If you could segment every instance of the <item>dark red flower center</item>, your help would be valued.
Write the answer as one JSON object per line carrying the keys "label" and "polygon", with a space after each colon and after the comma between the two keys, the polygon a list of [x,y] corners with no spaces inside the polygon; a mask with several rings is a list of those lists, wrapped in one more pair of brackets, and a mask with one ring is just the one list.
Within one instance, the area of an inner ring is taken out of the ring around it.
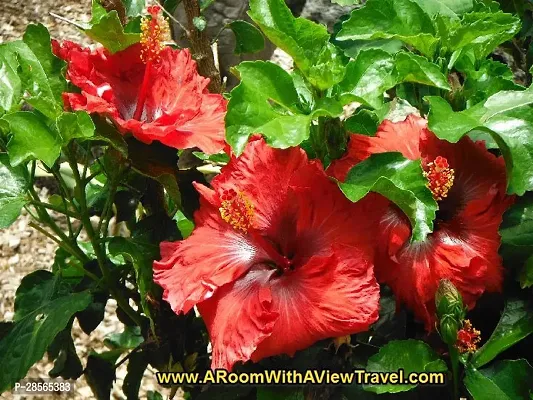
{"label": "dark red flower center", "polygon": [[442,200],[448,196],[448,193],[453,185],[454,181],[454,170],[450,168],[446,158],[438,156],[435,160],[427,164],[426,169],[423,174],[427,178],[428,182],[427,186],[433,194],[434,199],[438,201]]}
{"label": "dark red flower center", "polygon": [[146,99],[150,85],[151,73],[151,65],[159,61],[159,56],[165,45],[164,42],[170,40],[170,33],[168,21],[162,16],[162,8],[156,5],[146,8],[151,17],[143,17],[141,24],[141,59],[146,65],[142,84],[139,93],[133,119],[140,120],[142,116]]}

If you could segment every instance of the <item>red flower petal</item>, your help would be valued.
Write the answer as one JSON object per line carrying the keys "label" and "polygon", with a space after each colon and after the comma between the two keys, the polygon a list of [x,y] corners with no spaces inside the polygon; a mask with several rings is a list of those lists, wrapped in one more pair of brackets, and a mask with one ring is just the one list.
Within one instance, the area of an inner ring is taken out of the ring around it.
{"label": "red flower petal", "polygon": [[345,261],[341,261],[335,256],[311,258],[308,263],[276,278],[271,271],[264,269],[252,270],[235,282],[224,286],[211,298],[197,305],[210,333],[213,347],[213,359],[212,368],[223,368],[231,370],[235,362],[251,359],[257,361],[263,358],[284,353],[292,356],[297,351],[305,348],[322,339],[350,334],[366,330],[378,317],[379,288],[375,280],[370,263],[349,256],[350,252],[337,249],[340,255],[347,256]]}
{"label": "red flower petal", "polygon": [[[213,190],[198,185],[202,198],[200,210],[195,214],[196,230],[183,242],[162,244],[162,261],[154,263],[154,280],[164,288],[164,295],[176,312],[187,311],[196,303],[205,320],[211,335],[213,346],[213,367],[230,368],[238,361],[256,360],[271,355],[282,353],[292,354],[318,340],[365,330],[377,317],[379,288],[373,274],[372,257],[377,217],[388,203],[373,195],[355,204],[347,200],[317,162],[309,162],[304,152],[296,148],[282,150],[269,148],[262,139],[254,139],[246,148],[242,156],[233,159],[212,182]],[[251,209],[253,215],[243,217]],[[248,203],[254,207],[245,209]],[[310,314],[314,322],[308,321]]]}
{"label": "red flower petal", "polygon": [[376,262],[376,275],[379,281],[391,287],[400,303],[405,303],[425,325],[427,330],[434,330],[435,312],[434,296],[441,279],[449,279],[460,291],[466,303],[471,309],[483,291],[498,291],[501,287],[503,270],[498,252],[500,241],[498,230],[503,214],[513,201],[512,197],[506,195],[506,178],[504,160],[488,152],[482,143],[475,143],[467,137],[454,144],[439,139],[427,129],[425,120],[411,115],[404,122],[394,123],[385,120],[375,137],[352,135],[348,153],[327,171],[338,179],[344,179],[351,167],[371,154],[399,150],[406,158],[421,159],[424,167],[440,157],[444,157],[454,172],[453,184],[446,197],[440,200],[434,232],[422,243],[409,243],[411,229],[409,221],[395,205],[391,205],[380,221],[380,236]]}
{"label": "red flower petal", "polygon": [[235,230],[221,218],[219,211],[221,203],[219,196],[224,189],[237,187],[248,195],[256,207],[255,228],[260,230],[270,225],[273,219],[279,219],[279,206],[288,189],[289,180],[296,170],[307,162],[307,158],[303,150],[295,148],[282,151],[269,148],[262,139],[251,141],[240,158],[234,158],[224,169],[224,173],[219,175],[211,182],[213,190],[197,185],[201,195],[201,207],[195,216],[196,228],[192,235],[185,241],[161,244],[162,260],[154,263],[154,280],[164,288],[164,299],[168,301],[175,312],[188,312],[193,305],[211,295],[216,288],[233,281],[248,270],[252,265],[268,257],[247,235]]}
{"label": "red flower petal", "polygon": [[[63,42],[61,46],[54,44],[54,53],[68,62],[67,77],[72,83],[81,89],[81,94],[68,93],[64,98],[66,107],[75,110],[85,110],[91,113],[102,114],[112,119],[123,133],[131,133],[139,140],[148,144],[154,140],[158,140],[168,146],[180,149],[198,147],[207,153],[216,153],[224,149],[224,119],[226,108],[226,101],[221,95],[209,93],[207,89],[208,79],[200,76],[188,50],[175,50],[166,46],[157,57],[159,61],[145,65],[141,59],[141,44],[135,44],[122,51],[112,54],[101,48],[91,52],[71,42]],[[133,117],[145,73],[149,67],[151,80],[140,120]]]}
{"label": "red flower petal", "polygon": [[405,157],[413,160],[420,158],[420,154],[419,143],[421,134],[426,130],[427,121],[414,115],[410,115],[403,121],[394,123],[385,119],[378,129],[375,136],[368,136],[357,134],[352,134],[349,141],[346,155],[339,159],[332,162],[328,169],[328,174],[343,182],[349,170],[356,164],[366,159],[372,154],[388,152],[401,152]]}

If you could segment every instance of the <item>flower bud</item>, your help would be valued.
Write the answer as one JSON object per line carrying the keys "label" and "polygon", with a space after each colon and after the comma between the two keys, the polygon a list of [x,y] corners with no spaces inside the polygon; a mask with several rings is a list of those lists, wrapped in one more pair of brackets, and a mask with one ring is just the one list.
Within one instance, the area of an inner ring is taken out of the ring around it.
{"label": "flower bud", "polygon": [[459,324],[455,317],[449,314],[446,314],[441,318],[440,323],[440,327],[439,332],[442,339],[446,344],[451,345],[455,344],[457,341],[457,337],[459,328]]}
{"label": "flower bud", "polygon": [[437,316],[441,319],[446,315],[452,315],[456,321],[460,321],[464,319],[464,308],[462,296],[452,282],[446,279],[441,280],[435,296],[435,300],[437,312]]}

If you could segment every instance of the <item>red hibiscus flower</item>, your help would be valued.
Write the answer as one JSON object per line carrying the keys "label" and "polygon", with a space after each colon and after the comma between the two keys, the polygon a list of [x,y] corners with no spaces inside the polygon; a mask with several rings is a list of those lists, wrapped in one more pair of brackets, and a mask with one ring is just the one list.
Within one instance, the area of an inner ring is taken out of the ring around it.
{"label": "red hibiscus flower", "polygon": [[90,113],[102,114],[112,119],[122,133],[132,133],[135,138],[147,144],[157,140],[168,146],[180,149],[196,147],[207,153],[216,153],[224,149],[224,119],[226,108],[226,100],[219,94],[210,94],[207,89],[209,79],[200,76],[188,50],[175,50],[162,44],[168,34],[168,25],[161,15],[159,6],[149,7],[152,18],[143,20],[141,42],[113,55],[101,47],[92,52],[74,43],[66,41],[61,44],[53,42],[54,51],[57,56],[68,62],[67,77],[72,83],[81,89],[81,93],[64,93],[64,100],[66,108],[74,110],[85,110]]}
{"label": "red hibiscus flower", "polygon": [[212,368],[230,369],[238,361],[259,360],[265,357],[285,353],[291,355],[319,340],[366,330],[378,317],[379,288],[374,276],[372,260],[375,229],[379,209],[388,205],[374,195],[354,204],[347,200],[328,177],[318,162],[308,161],[304,151],[298,148],[282,150],[269,148],[262,139],[253,139],[240,157],[233,159],[212,182],[212,188],[196,185],[201,197],[201,205],[195,216],[196,227],[192,235],[184,241],[161,244],[162,260],[154,263],[154,280],[164,288],[164,298],[176,313],[186,313],[196,304],[206,324],[212,340]]}
{"label": "red hibiscus flower", "polygon": [[340,180],[344,180],[350,168],[372,154],[396,151],[411,159],[421,159],[428,186],[439,205],[433,233],[428,236],[424,242],[410,242],[411,227],[409,221],[399,208],[392,204],[382,218],[380,225],[380,240],[375,262],[377,280],[391,287],[400,303],[405,303],[425,325],[427,330],[433,330],[435,319],[435,294],[441,279],[449,279],[460,291],[466,304],[471,308],[484,291],[500,291],[503,271],[498,251],[500,240],[498,230],[504,211],[511,205],[512,197],[506,195],[506,177],[504,160],[489,153],[482,142],[476,143],[467,137],[454,144],[438,139],[426,126],[426,120],[411,114],[405,121],[397,123],[384,120],[375,137],[352,134],[347,154],[341,159],[333,163],[328,172]]}

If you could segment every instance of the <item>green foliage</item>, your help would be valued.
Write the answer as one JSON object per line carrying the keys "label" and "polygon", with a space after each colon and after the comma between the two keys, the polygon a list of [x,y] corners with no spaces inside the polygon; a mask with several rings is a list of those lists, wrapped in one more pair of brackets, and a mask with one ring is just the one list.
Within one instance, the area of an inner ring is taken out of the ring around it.
{"label": "green foliage", "polygon": [[383,93],[401,83],[410,82],[431,86],[445,90],[450,89],[446,76],[440,71],[438,66],[430,62],[426,58],[405,52],[398,52],[395,56],[381,49],[368,49],[360,52],[355,60],[350,61],[347,66],[347,71],[344,80],[338,84],[337,89],[345,102],[352,101],[360,101],[373,108],[379,108],[383,103]]}
{"label": "green foliage", "polygon": [[253,53],[261,51],[264,47],[264,38],[260,31],[253,25],[243,20],[237,20],[230,23],[229,26],[234,33],[236,42],[235,47],[234,54]]}
{"label": "green foliage", "polygon": [[112,350],[120,350],[125,351],[134,349],[144,341],[140,331],[140,327],[137,326],[131,327],[126,326],[124,331],[121,333],[114,333],[107,336],[104,340],[105,345]]}
{"label": "green foliage", "polygon": [[121,352],[115,350],[101,353],[91,352],[87,359],[87,364],[84,372],[85,378],[92,390],[95,396],[98,400],[109,399],[111,391],[116,374],[115,368],[115,364]]}
{"label": "green foliage", "polygon": [[159,250],[157,246],[147,241],[146,237],[140,237],[126,238],[116,237],[112,238],[109,244],[109,253],[116,256],[120,254],[133,264],[137,286],[141,296],[141,300],[142,308],[146,316],[152,318],[152,312],[149,305],[147,296],[153,292],[154,283],[152,277],[152,266],[153,260],[157,258],[159,254]]}
{"label": "green foliage", "polygon": [[348,199],[354,202],[359,200],[371,191],[379,193],[388,198],[404,211],[410,220],[413,228],[412,235],[412,241],[422,241],[433,229],[433,221],[438,206],[426,185],[426,181],[423,176],[420,161],[414,161],[406,159],[399,153],[374,154],[368,159],[358,164],[350,170],[344,183],[339,183],[339,186]]}
{"label": "green foliage", "polygon": [[296,65],[311,84],[319,89],[324,90],[341,81],[345,73],[345,67],[342,52],[329,41],[329,35],[325,27],[302,18],[294,18],[283,0],[251,0],[249,15],[261,29],[265,35],[269,39],[277,46],[289,54],[293,58]]}
{"label": "green foliage", "polygon": [[520,400],[529,398],[532,390],[533,392],[533,367],[524,359],[510,360],[499,361],[487,368],[479,370],[472,368],[466,369],[465,385],[468,390],[475,400],[495,399],[508,400]]}
{"label": "green foliage", "polygon": [[12,387],[19,380],[24,377],[31,366],[43,356],[46,350],[57,334],[63,330],[75,312],[83,310],[91,302],[91,296],[89,292],[71,293],[62,281],[61,277],[44,270],[37,270],[24,278],[16,292],[14,325],[7,336],[0,341],[0,354],[2,361],[0,365],[0,392]]}
{"label": "green foliage", "polygon": [[[108,13],[99,3],[98,0],[93,0],[92,7],[92,18],[89,24],[85,24],[81,26],[87,36],[103,45],[108,50],[113,53],[123,50],[135,43],[139,42],[141,36],[137,33],[126,33],[122,25],[117,11],[113,10]],[[131,1],[130,7],[126,9],[129,14],[135,13],[139,5]]]}
{"label": "green foliage", "polygon": [[274,147],[284,148],[297,145],[309,137],[309,126],[311,122],[311,115],[305,115],[299,107],[299,101],[297,92],[291,76],[279,66],[269,62],[256,61],[241,63],[236,69],[242,81],[232,92],[226,117],[226,139],[236,154],[240,154],[244,148],[251,134],[256,133],[261,133],[265,136],[268,143]]}
{"label": "green foliage", "polygon": [[124,4],[126,11],[127,18],[128,17],[133,18],[142,15],[144,10],[146,6],[146,1],[144,0],[121,0]]}
{"label": "green foliage", "polygon": [[350,18],[342,24],[342,28],[336,38],[341,41],[350,40],[398,39],[415,48],[428,57],[433,57],[438,43],[435,26],[430,16],[415,2],[411,0],[369,0],[363,8],[352,11]]}
{"label": "green foliage", "polygon": [[[446,372],[448,359],[456,398],[469,392],[474,400],[529,398],[533,371],[526,359],[501,361],[526,345],[511,347],[533,333],[533,316],[526,298],[533,285],[533,213],[531,207],[533,184],[533,123],[531,83],[533,7],[530,0],[497,3],[489,0],[334,0],[340,5],[357,5],[329,34],[327,27],[293,15],[283,0],[251,0],[249,14],[256,25],[241,20],[224,22],[236,37],[235,54],[255,53],[263,49],[265,37],[294,58],[294,68],[289,72],[270,62],[244,62],[232,69],[241,82],[227,97],[226,138],[238,158],[252,134],[262,134],[270,146],[281,149],[298,146],[325,169],[345,154],[349,132],[373,136],[384,119],[399,120],[413,112],[428,116],[430,129],[440,138],[455,143],[465,136],[487,141],[490,151],[505,158],[509,194],[516,194],[514,205],[505,213],[500,230],[506,280],[499,298],[507,301],[499,323],[483,346],[472,355],[459,354],[455,345],[461,322],[470,315],[461,299],[461,287],[442,280],[436,298],[438,334],[425,337],[421,325],[412,321],[412,310],[397,303],[391,289],[381,286],[379,319],[366,331],[352,335],[350,345],[334,346],[329,338],[288,357],[282,355],[235,367],[244,372],[281,368],[347,370],[364,367],[370,372]],[[0,229],[9,226],[25,207],[36,225],[60,245],[50,272],[38,270],[25,277],[16,294],[14,322],[0,321],[0,390],[11,388],[46,351],[54,364],[49,376],[75,380],[83,373],[96,398],[109,398],[118,363],[127,362],[127,372],[122,389],[126,398],[137,399],[146,368],[205,372],[210,362],[206,347],[210,337],[201,319],[194,312],[177,316],[163,299],[161,288],[153,282],[153,261],[160,259],[160,242],[187,239],[194,231],[193,214],[200,225],[206,221],[197,211],[200,201],[192,182],[207,184],[231,159],[226,152],[210,155],[195,150],[179,151],[156,141],[147,145],[113,125],[106,114],[65,110],[61,93],[77,91],[65,78],[65,63],[53,55],[48,30],[41,24],[28,26],[22,40],[0,44]],[[387,197],[406,214],[412,225],[411,240],[425,248],[434,226],[443,227],[419,160],[407,160],[398,153],[376,154],[353,167],[338,187],[354,203],[372,191]],[[186,399],[232,399],[243,398],[301,400],[305,397],[374,399],[384,393],[392,394],[414,390],[416,385],[391,383],[329,387],[184,386]],[[139,24],[147,2],[143,0],[123,0],[126,22],[94,0],[91,21],[78,27],[114,54],[140,41]],[[109,350],[79,359],[71,331],[75,320],[88,335],[102,322],[108,299],[116,299],[118,319],[126,325],[123,332],[110,334],[104,341]],[[57,192],[44,201],[33,189],[36,174],[56,183]],[[199,1],[200,13],[187,29],[205,31],[209,22],[204,11],[214,0]],[[398,396],[413,398],[450,389],[423,387]],[[172,15],[179,1],[169,0],[162,4]],[[491,331],[471,317],[486,338]],[[158,392],[148,392],[147,399],[163,399]],[[201,57],[192,49],[192,56],[201,65]],[[117,99],[129,95],[112,90]],[[59,225],[52,212],[63,215]],[[166,113],[165,104],[152,104]],[[184,102],[184,113],[194,109]],[[427,338],[427,343],[409,338]]]}
{"label": "green foliage", "polygon": [[454,112],[451,107],[444,99],[437,97],[427,97],[430,107],[430,112],[428,117],[430,129],[440,138],[456,143],[463,136],[474,129],[486,130],[491,135],[498,145],[506,161],[508,180],[508,192],[523,195],[525,191],[533,189],[533,173],[529,167],[533,160],[533,150],[530,145],[533,128],[533,115],[531,105],[533,101],[533,91],[529,89],[524,91],[501,91],[489,97],[486,101],[464,111]]}
{"label": "green foliage", "polygon": [[191,234],[194,228],[194,223],[185,216],[181,210],[178,210],[175,215],[173,219],[175,220],[182,236],[185,240]]}
{"label": "green foliage", "polygon": [[24,101],[49,118],[53,119],[58,116],[62,108],[61,92],[66,88],[66,83],[60,72],[65,63],[57,58],[51,53],[50,37],[44,25],[29,25],[24,35],[24,40],[11,42],[0,45],[0,54],[6,69],[5,78],[1,80],[0,90],[7,95],[1,102],[5,111],[10,111],[17,105],[21,105],[22,95]]}
{"label": "green foliage", "polygon": [[[369,358],[366,368],[367,372],[387,372],[396,371],[403,369],[405,376],[413,372],[443,372],[448,370],[446,364],[429,345],[421,341],[409,339],[411,340],[392,341],[381,348],[378,353]],[[379,394],[386,393],[397,393],[411,390],[417,385],[409,384],[388,384],[376,385],[372,384],[364,385],[365,390]]]}
{"label": "green foliage", "polygon": [[[9,141],[7,147],[9,152],[11,164],[16,166],[33,159],[41,160],[50,167],[54,164],[60,153],[62,140],[58,132],[48,127],[45,120],[42,115],[35,112],[28,112],[20,111],[13,113],[4,115],[2,118],[9,123],[10,128],[13,135]],[[39,146],[35,146],[37,138],[39,141]]]}
{"label": "green foliage", "polygon": [[499,354],[514,344],[533,333],[533,316],[530,305],[526,302],[519,300],[509,299],[507,303],[497,326],[488,340],[473,356],[470,362],[473,367],[477,368],[481,367],[491,361]]}
{"label": "green foliage", "polygon": [[0,188],[0,229],[6,228],[14,222],[20,214],[21,208],[29,201],[25,194],[29,184],[29,174],[25,167],[21,165],[14,167],[10,165],[7,154],[0,154],[0,180],[2,184]]}

